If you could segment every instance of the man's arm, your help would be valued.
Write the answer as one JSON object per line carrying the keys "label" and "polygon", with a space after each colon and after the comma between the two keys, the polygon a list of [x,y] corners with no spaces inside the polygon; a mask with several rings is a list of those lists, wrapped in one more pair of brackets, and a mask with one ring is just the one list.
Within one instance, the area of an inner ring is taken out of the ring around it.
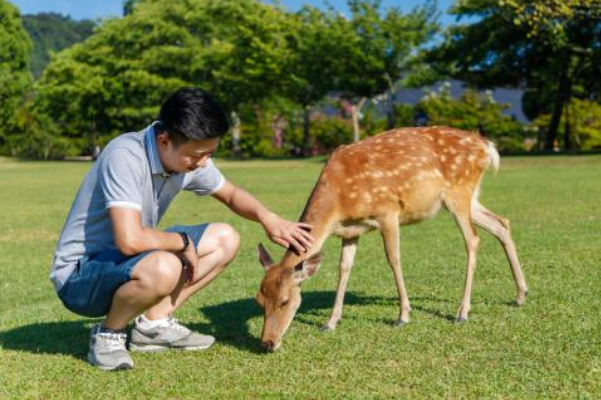
{"label": "man's arm", "polygon": [[220,190],[212,195],[237,214],[247,219],[261,223],[270,239],[274,242],[286,248],[290,248],[300,253],[308,250],[313,242],[313,237],[308,233],[313,226],[303,223],[294,222],[283,219],[269,210],[257,199],[249,193],[228,181],[226,181]]}
{"label": "man's arm", "polygon": [[112,207],[108,209],[113,228],[113,232],[116,246],[124,255],[132,256],[147,251],[152,250],[179,251],[183,249],[183,241],[181,237],[178,233],[166,232],[150,228],[143,227],[141,220],[141,212],[135,209],[129,208]]}

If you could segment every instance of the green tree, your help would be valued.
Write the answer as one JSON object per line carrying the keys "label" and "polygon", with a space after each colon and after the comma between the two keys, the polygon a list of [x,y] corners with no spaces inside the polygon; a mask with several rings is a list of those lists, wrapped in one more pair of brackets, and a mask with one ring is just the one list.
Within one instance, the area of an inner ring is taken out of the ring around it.
{"label": "green tree", "polygon": [[[352,32],[345,43],[341,44],[346,50],[347,65],[341,78],[339,90],[352,101],[352,112],[354,140],[359,140],[359,115],[362,107],[368,98],[394,91],[396,82],[419,69],[417,63],[416,50],[430,39],[437,30],[437,24],[435,23],[436,9],[434,2],[429,1],[405,15],[398,7],[391,7],[384,12],[381,8],[381,0],[349,0],[351,15],[348,25]],[[391,107],[389,115],[394,115]]]}
{"label": "green tree", "polygon": [[15,112],[20,105],[24,94],[30,89],[31,79],[29,69],[31,43],[27,34],[22,25],[17,8],[5,0],[0,0],[0,148],[5,145],[6,137],[14,126],[15,120]]}
{"label": "green tree", "polygon": [[459,17],[468,16],[479,17],[478,21],[468,25],[450,26],[444,43],[431,52],[431,60],[450,75],[482,88],[500,86],[513,86],[526,88],[526,95],[524,99],[526,112],[532,118],[542,113],[551,113],[552,117],[547,128],[544,146],[548,151],[553,148],[564,107],[572,97],[598,98],[601,87],[596,77],[601,73],[601,10],[598,1],[586,0],[458,0],[451,12]]}
{"label": "green tree", "polygon": [[305,157],[311,154],[310,132],[311,112],[315,105],[324,98],[327,94],[335,89],[346,65],[347,48],[343,44],[347,42],[350,31],[345,27],[349,24],[342,16],[333,10],[324,11],[306,5],[301,11],[295,14],[289,39],[293,60],[288,64],[287,75],[285,79],[285,96],[291,99],[302,107],[303,113],[303,131],[302,152]]}
{"label": "green tree", "polygon": [[212,92],[232,111],[237,111],[240,105],[270,97],[280,89],[287,51],[284,37],[286,20],[281,9],[252,0],[235,1],[189,0],[176,0],[172,1],[146,0],[138,3],[134,12],[121,19],[108,20],[101,24],[89,39],[66,50],[55,57],[44,73],[38,86],[42,108],[58,121],[68,136],[78,137],[85,133],[88,148],[121,132],[142,126],[155,118],[162,101],[177,88],[185,86],[200,86]]}
{"label": "green tree", "polygon": [[31,70],[35,78],[39,78],[43,70],[50,60],[50,55],[60,51],[76,43],[82,42],[91,35],[96,25],[94,21],[89,20],[75,21],[69,17],[54,13],[42,13],[33,15],[23,15],[22,18],[24,27],[27,31],[33,43],[33,50],[31,60]]}
{"label": "green tree", "polygon": [[[570,138],[573,142],[571,149],[588,150],[597,150],[601,149],[601,105],[593,101],[574,98],[571,102],[564,107],[564,113],[558,130],[564,132],[563,140]],[[542,126],[548,126],[552,118],[552,114],[541,114],[534,122],[535,125]],[[564,133],[569,132],[568,136]]]}

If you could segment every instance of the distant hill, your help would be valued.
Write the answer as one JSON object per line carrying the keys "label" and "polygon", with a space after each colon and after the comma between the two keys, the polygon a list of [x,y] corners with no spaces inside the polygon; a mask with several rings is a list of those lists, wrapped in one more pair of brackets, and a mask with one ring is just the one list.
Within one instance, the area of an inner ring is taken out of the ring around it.
{"label": "distant hill", "polygon": [[65,16],[56,13],[22,14],[23,26],[29,34],[33,43],[33,48],[31,64],[31,69],[35,79],[39,78],[50,59],[50,54],[58,52],[76,43],[84,41],[93,33],[96,23],[90,20],[81,20],[77,21]]}

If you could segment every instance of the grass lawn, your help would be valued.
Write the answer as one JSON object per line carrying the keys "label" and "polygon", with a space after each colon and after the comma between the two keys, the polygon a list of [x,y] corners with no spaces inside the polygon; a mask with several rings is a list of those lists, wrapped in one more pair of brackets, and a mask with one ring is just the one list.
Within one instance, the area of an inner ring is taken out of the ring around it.
{"label": "grass lawn", "polygon": [[[510,270],[500,245],[483,231],[469,322],[458,326],[452,322],[462,294],[466,258],[461,234],[445,211],[436,219],[402,229],[402,257],[405,280],[413,308],[411,324],[400,329],[393,326],[398,310],[395,286],[377,232],[365,236],[361,240],[346,299],[343,319],[335,332],[323,333],[317,328],[327,320],[335,296],[340,240],[331,237],[324,248],[324,262],[318,274],[303,284],[303,304],[285,339],[281,351],[267,355],[260,350],[262,315],[253,299],[263,273],[256,257],[256,244],[267,241],[260,226],[236,217],[215,200],[182,193],[174,203],[160,226],[207,221],[226,221],[243,234],[240,255],[220,277],[183,307],[178,316],[189,327],[216,336],[219,343],[207,352],[193,353],[134,354],[135,370],[106,374],[86,364],[88,333],[95,320],[78,317],[63,308],[47,278],[55,244],[76,191],[90,164],[85,162],[22,162],[0,158],[0,399],[51,399],[74,398],[106,399],[187,398],[299,398],[322,399],[349,398],[384,399],[392,398],[601,399],[601,156],[559,157],[504,158],[499,175],[486,174],[481,203],[510,220],[531,295],[521,310],[510,305],[516,294]],[[298,218],[321,167],[320,160],[227,162],[216,161],[228,178],[251,191],[272,209],[290,219]],[[267,245],[275,258],[283,253],[275,244]]]}

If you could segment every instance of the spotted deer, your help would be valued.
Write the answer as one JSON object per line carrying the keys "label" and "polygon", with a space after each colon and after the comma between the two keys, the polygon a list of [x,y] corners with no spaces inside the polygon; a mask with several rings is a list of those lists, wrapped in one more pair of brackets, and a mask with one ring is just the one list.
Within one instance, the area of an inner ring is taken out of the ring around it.
{"label": "spotted deer", "polygon": [[419,222],[434,216],[442,206],[451,212],[463,236],[467,253],[467,268],[463,296],[457,315],[457,323],[468,319],[479,238],[473,223],[495,236],[503,247],[511,268],[517,289],[516,305],[523,305],[527,292],[527,287],[510,232],[509,221],[487,210],[478,200],[481,182],[485,169],[490,166],[496,171],[500,163],[499,155],[493,143],[477,134],[446,127],[426,127],[391,130],[356,143],[337,148],[324,167],[302,214],[301,221],[312,224],[315,241],[308,253],[300,255],[288,250],[279,263],[275,264],[263,246],[259,244],[259,258],[266,271],[256,300],[264,309],[264,326],[261,339],[263,347],[272,351],[280,347],[282,338],[301,303],[301,282],[316,272],[321,263],[321,251],[324,241],[331,235],[342,237],[342,249],[339,267],[339,281],[333,309],[329,319],[322,329],[333,331],[341,318],[343,301],[359,238],[364,233],[377,229],[382,233],[386,255],[394,276],[400,302],[400,314],[395,324],[403,325],[409,322],[410,304],[402,274],[399,248],[400,226]]}

